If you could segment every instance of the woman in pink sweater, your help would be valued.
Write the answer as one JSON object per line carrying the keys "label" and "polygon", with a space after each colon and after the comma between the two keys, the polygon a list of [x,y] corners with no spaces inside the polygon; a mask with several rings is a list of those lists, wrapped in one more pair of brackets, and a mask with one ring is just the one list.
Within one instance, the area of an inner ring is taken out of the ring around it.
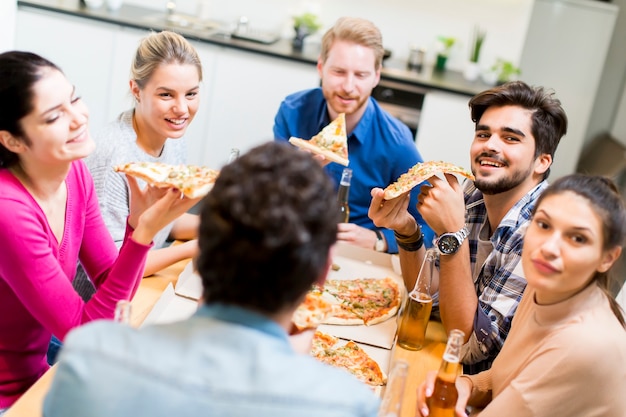
{"label": "woman in pink sweater", "polygon": [[[615,185],[608,179],[596,176],[572,175],[558,179],[539,197],[532,220],[526,233],[522,255],[522,263],[528,284],[513,320],[509,335],[491,369],[475,375],[458,377],[456,385],[459,395],[455,415],[464,416],[466,403],[479,409],[471,415],[490,416],[587,416],[624,417],[626,410],[626,332],[623,312],[608,291],[609,271],[621,253],[626,235],[626,209]],[[430,374],[418,392],[418,413],[429,415],[425,399],[432,391],[434,375]]]}
{"label": "woman in pink sweater", "polygon": [[[180,192],[148,188],[140,190],[133,178],[128,178],[131,208],[124,242],[119,252],[102,220],[91,176],[81,159],[93,151],[95,146],[89,134],[87,108],[58,67],[41,57],[30,53],[13,51],[0,54],[0,200],[0,240],[3,244],[0,253],[0,413],[7,408],[47,370],[46,352],[52,333],[62,339],[71,328],[96,319],[112,319],[117,300],[132,298],[140,282],[147,253],[155,234],[199,201],[180,197]],[[86,304],[71,286],[78,260],[93,279],[98,291]]]}

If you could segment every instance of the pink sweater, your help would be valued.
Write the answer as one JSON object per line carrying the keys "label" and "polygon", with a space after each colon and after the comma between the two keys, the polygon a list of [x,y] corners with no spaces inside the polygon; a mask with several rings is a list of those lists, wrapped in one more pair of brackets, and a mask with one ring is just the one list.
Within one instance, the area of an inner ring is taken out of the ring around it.
{"label": "pink sweater", "polygon": [[[0,409],[9,406],[47,370],[46,353],[52,333],[62,340],[71,328],[96,319],[112,319],[117,300],[132,298],[140,283],[149,246],[139,244],[130,239],[131,228],[127,227],[124,244],[118,252],[102,219],[92,179],[83,161],[74,161],[66,180],[67,202],[64,233],[60,244],[56,239],[41,208],[17,179],[6,169],[0,169],[0,239],[2,246],[0,253]],[[97,293],[86,304],[71,286],[79,259],[97,288]]]}
{"label": "pink sweater", "polygon": [[592,285],[569,299],[553,305],[537,305],[534,300],[534,289],[528,286],[516,312],[509,335],[491,369],[469,377],[474,383],[474,397],[488,400],[491,394],[494,398],[479,415],[483,417],[491,416],[524,417],[583,416],[624,417],[626,410],[626,330],[622,327],[612,312],[608,301],[597,285]]}

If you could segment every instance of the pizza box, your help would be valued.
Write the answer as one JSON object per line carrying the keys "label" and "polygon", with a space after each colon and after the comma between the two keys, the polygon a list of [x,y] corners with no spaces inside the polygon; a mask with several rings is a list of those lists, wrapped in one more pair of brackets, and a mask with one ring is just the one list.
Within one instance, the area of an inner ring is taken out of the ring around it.
{"label": "pizza box", "polygon": [[194,314],[198,307],[198,301],[176,295],[174,288],[170,282],[143,322],[141,326],[153,324],[162,324],[185,320]]}
{"label": "pizza box", "polygon": [[[327,279],[385,278],[390,277],[397,281],[402,292],[404,292],[404,284],[399,271],[399,262],[396,256],[354,246],[339,241],[334,250],[333,263],[340,267],[337,271],[331,270]],[[347,326],[343,325],[320,325],[319,330],[337,337],[390,350],[394,344],[397,322],[396,317],[392,317],[384,322],[370,326],[362,325]]]}
{"label": "pizza box", "polygon": [[189,262],[180,274],[174,288],[175,293],[180,296],[195,300],[200,300],[202,296],[203,288],[200,276],[193,270],[193,262]]}

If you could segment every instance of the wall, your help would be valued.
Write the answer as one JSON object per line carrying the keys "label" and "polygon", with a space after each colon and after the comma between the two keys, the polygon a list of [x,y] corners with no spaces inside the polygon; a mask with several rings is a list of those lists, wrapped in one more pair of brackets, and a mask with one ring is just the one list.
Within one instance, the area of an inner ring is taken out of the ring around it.
{"label": "wall", "polygon": [[[480,64],[486,67],[491,66],[498,56],[519,63],[533,0],[388,0],[318,0],[314,1],[300,0],[177,0],[178,10],[235,23],[240,15],[247,15],[251,27],[280,31],[284,37],[292,37],[291,16],[306,11],[312,11],[318,14],[326,29],[339,17],[348,15],[362,17],[373,21],[381,29],[386,47],[392,50],[394,58],[407,59],[411,44],[423,46],[429,50],[429,59],[435,54],[437,35],[457,37],[458,42],[448,62],[449,68],[461,70],[469,55],[469,44],[472,31],[476,24],[487,31]],[[124,0],[129,4],[165,10],[165,0]],[[319,41],[319,36],[309,41]]]}
{"label": "wall", "polygon": [[[602,76],[594,104],[586,137],[586,145],[604,132],[612,132],[616,138],[626,145],[626,56],[624,52],[626,48],[626,0],[612,0],[620,9],[616,23],[612,41],[610,45]],[[620,107],[620,98],[622,103]]]}
{"label": "wall", "polygon": [[15,28],[17,0],[0,0],[0,52],[13,49],[14,48]]}

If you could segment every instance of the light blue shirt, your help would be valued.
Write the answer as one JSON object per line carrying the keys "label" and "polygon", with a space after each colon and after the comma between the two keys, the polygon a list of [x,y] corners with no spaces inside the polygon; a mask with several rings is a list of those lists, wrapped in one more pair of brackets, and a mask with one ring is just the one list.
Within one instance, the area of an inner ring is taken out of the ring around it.
{"label": "light blue shirt", "polygon": [[[423,160],[418,151],[409,128],[383,110],[375,100],[369,97],[366,110],[355,128],[348,138],[349,166],[353,172],[349,196],[350,222],[372,230],[377,229],[368,215],[368,211],[371,200],[371,189],[375,187],[384,188],[395,181],[411,167]],[[326,102],[320,87],[295,93],[289,96],[283,101],[275,118],[274,133],[275,140],[286,141],[292,136],[309,139],[315,135],[330,123]],[[417,196],[420,190],[420,185],[412,190],[408,209],[420,225],[424,234],[426,246],[430,246],[435,233],[425,222],[417,210]],[[329,163],[325,169],[338,186],[344,166],[337,163]],[[381,229],[388,244],[388,253],[397,253],[398,250],[393,231],[389,229]]]}
{"label": "light blue shirt", "polygon": [[323,417],[376,416],[380,401],[369,388],[347,372],[318,362],[310,356],[296,353],[290,345],[285,331],[276,323],[259,314],[233,306],[213,305],[201,307],[189,320],[171,324],[151,326],[138,330],[112,322],[100,321],[88,324],[71,332],[66,340],[52,385],[44,403],[44,415],[48,417],[127,417],[146,416],[157,417],[186,416]]}

